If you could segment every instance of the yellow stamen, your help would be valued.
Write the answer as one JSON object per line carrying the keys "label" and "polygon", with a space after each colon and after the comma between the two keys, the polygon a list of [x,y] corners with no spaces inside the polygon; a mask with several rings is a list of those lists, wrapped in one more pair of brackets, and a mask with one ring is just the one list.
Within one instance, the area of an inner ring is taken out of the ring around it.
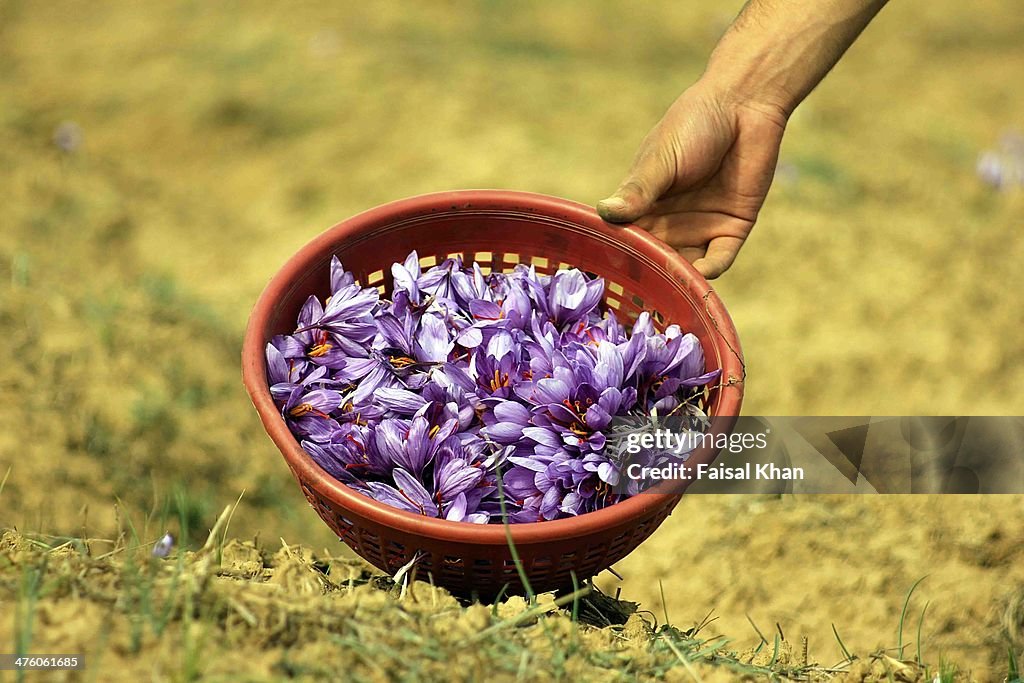
{"label": "yellow stamen", "polygon": [[290,415],[294,417],[299,417],[309,413],[313,411],[313,406],[308,403],[302,403],[292,408],[289,412]]}
{"label": "yellow stamen", "polygon": [[311,348],[308,354],[311,357],[319,357],[327,354],[331,349],[332,345],[328,343],[321,343]]}
{"label": "yellow stamen", "polygon": [[492,392],[496,391],[500,388],[505,387],[509,385],[509,375],[506,373],[500,373],[497,368],[494,372],[494,377],[490,380],[489,385]]}
{"label": "yellow stamen", "polygon": [[329,418],[329,415],[315,408],[309,403],[302,403],[289,410],[289,414],[293,417],[301,417],[311,413],[322,418]]}
{"label": "yellow stamen", "polygon": [[428,434],[430,438],[433,438],[440,430],[440,428],[437,424],[430,429]]}

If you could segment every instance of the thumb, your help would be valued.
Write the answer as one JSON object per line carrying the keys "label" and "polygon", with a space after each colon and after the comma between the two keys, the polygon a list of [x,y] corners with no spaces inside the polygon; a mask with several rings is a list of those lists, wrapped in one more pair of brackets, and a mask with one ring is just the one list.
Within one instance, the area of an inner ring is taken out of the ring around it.
{"label": "thumb", "polygon": [[632,174],[611,196],[598,202],[596,209],[603,220],[616,223],[625,223],[634,221],[648,213],[657,198],[650,189],[650,185]]}
{"label": "thumb", "polygon": [[627,177],[612,196],[597,202],[597,211],[604,220],[615,223],[632,222],[648,213],[657,199],[671,183],[657,153],[646,152],[638,157]]}

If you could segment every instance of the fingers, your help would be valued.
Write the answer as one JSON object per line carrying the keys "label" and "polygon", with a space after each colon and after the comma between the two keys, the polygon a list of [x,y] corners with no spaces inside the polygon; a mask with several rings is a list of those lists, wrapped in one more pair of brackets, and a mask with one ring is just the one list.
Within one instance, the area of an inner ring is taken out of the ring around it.
{"label": "fingers", "polygon": [[610,197],[597,203],[597,209],[600,216],[606,221],[618,223],[631,222],[647,214],[657,197],[652,197],[646,186],[640,181],[630,178]]}
{"label": "fingers", "polygon": [[682,247],[677,250],[680,255],[692,264],[696,261],[704,257],[706,253],[706,247]]}
{"label": "fingers", "polygon": [[744,240],[736,237],[723,236],[712,239],[708,244],[706,254],[702,257],[693,261],[693,265],[705,278],[710,279],[716,278],[728,269],[733,263]]}
{"label": "fingers", "polygon": [[627,177],[613,195],[599,202],[596,207],[599,214],[604,220],[615,223],[632,222],[647,214],[661,194],[672,184],[672,169],[665,161],[661,151],[643,151],[636,160]]}

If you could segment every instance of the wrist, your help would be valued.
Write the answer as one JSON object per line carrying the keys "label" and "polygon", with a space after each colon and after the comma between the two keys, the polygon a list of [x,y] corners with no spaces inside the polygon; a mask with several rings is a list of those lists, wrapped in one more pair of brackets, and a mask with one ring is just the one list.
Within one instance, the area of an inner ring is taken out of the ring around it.
{"label": "wrist", "polygon": [[735,46],[728,38],[723,40],[712,54],[705,71],[698,81],[700,87],[716,93],[720,100],[732,106],[755,110],[775,118],[784,125],[805,95],[796,80],[796,70],[777,53],[768,48],[762,49],[755,45],[748,44]]}
{"label": "wrist", "polygon": [[745,107],[776,114],[786,119],[830,70],[887,0],[832,0],[819,4],[819,0],[793,0],[783,12],[772,3],[750,0],[713,51],[702,79],[718,90],[726,99]]}

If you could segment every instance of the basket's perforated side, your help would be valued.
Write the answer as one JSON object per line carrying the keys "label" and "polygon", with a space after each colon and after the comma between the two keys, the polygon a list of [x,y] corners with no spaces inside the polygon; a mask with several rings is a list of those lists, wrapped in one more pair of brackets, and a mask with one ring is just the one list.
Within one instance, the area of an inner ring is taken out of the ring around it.
{"label": "basket's perforated side", "polygon": [[[541,256],[508,252],[473,251],[469,252],[443,252],[419,257],[420,267],[425,270],[449,258],[461,257],[466,265],[477,261],[485,275],[495,272],[510,273],[520,264],[532,265],[539,274],[550,275],[561,269],[569,269],[575,267],[563,261],[557,261]],[[606,279],[605,292],[603,303],[605,310],[613,311],[621,323],[628,325],[634,322],[642,311],[648,310],[657,328],[664,329],[667,319],[662,312],[649,306],[641,294],[629,291],[620,283]],[[378,270],[370,272],[361,272],[357,270],[354,274],[358,282],[364,286],[377,288],[383,296],[390,292],[393,281],[390,271]],[[588,272],[589,277],[599,277],[596,273]]]}
{"label": "basket's perforated side", "polygon": [[[482,594],[499,592],[508,584],[514,591],[520,584],[520,576],[512,559],[497,560],[487,557],[476,557],[432,551],[426,548],[418,548],[387,539],[365,528],[353,524],[332,508],[330,503],[304,482],[300,482],[306,498],[324,522],[348,545],[367,561],[391,575],[417,555],[416,573],[423,578],[429,577],[453,591],[468,594],[475,591]],[[626,556],[649,536],[671,512],[671,508],[665,507],[609,540],[592,544],[584,548],[558,554],[542,551],[538,555],[528,547],[519,548],[525,571],[534,585],[548,587],[567,587],[573,585],[573,574],[578,582],[595,575]]]}

